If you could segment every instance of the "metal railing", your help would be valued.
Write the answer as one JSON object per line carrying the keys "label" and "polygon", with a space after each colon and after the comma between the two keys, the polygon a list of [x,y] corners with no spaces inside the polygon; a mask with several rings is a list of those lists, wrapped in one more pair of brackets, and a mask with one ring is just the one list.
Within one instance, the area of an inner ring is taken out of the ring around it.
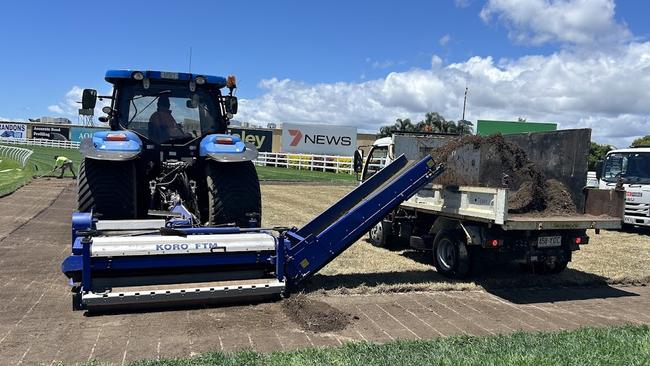
{"label": "metal railing", "polygon": [[256,160],[254,160],[254,164],[260,166],[281,167],[302,170],[329,172],[338,173],[353,174],[352,161],[352,157],[308,154],[286,153],[260,152]]}
{"label": "metal railing", "polygon": [[32,139],[1,138],[0,139],[0,143],[11,144],[15,145],[38,146],[51,147],[64,148],[75,149],[79,148],[80,143],[78,142],[63,140]]}
{"label": "metal railing", "polygon": [[19,147],[11,146],[0,145],[0,156],[5,157],[20,163],[22,169],[24,168],[33,152],[33,151],[28,149]]}
{"label": "metal railing", "polygon": [[[317,155],[313,154],[282,153],[264,152],[260,152],[256,160],[254,160],[255,165],[261,166],[280,167],[294,169],[337,173],[354,174],[353,165],[353,158],[348,156]],[[375,157],[368,166],[371,168],[379,169],[386,164],[386,157]]]}

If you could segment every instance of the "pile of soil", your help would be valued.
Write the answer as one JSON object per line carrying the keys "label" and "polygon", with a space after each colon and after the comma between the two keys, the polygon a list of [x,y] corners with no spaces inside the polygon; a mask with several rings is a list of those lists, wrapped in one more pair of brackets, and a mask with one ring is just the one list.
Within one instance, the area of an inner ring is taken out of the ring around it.
{"label": "pile of soil", "polygon": [[314,332],[325,332],[338,331],[344,329],[354,319],[359,317],[341,311],[324,302],[312,299],[302,294],[299,294],[283,301],[282,306],[285,314],[303,329]]}
{"label": "pile of soil", "polygon": [[[562,183],[554,179],[547,180],[544,174],[528,158],[526,152],[517,145],[506,141],[501,135],[494,135],[487,137],[470,135],[450,142],[434,150],[431,155],[436,163],[444,163],[447,169],[435,182],[444,185],[477,185],[479,178],[470,176],[464,171],[459,171],[458,157],[468,150],[480,150],[481,156],[498,166],[488,166],[492,177],[480,177],[490,182],[489,186],[500,187],[507,187],[510,191],[508,206],[509,212],[518,214],[531,213],[540,213],[558,215],[576,214],[576,207],[568,190]],[[493,176],[500,171],[501,177]]]}

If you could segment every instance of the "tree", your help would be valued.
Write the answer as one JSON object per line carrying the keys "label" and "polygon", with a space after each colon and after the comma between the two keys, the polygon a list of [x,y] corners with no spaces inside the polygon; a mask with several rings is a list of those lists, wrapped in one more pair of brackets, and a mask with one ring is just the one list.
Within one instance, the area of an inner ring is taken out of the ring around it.
{"label": "tree", "polygon": [[427,132],[442,133],[465,134],[473,134],[473,127],[459,121],[458,123],[451,120],[446,120],[443,116],[436,112],[429,112],[425,114],[425,119],[419,122],[414,125],[410,119],[397,119],[395,124],[380,127],[379,137],[384,137],[389,136],[396,131],[408,131]]}
{"label": "tree", "polygon": [[646,135],[646,136],[636,139],[632,142],[631,147],[646,146],[650,146],[650,135]]}
{"label": "tree", "polygon": [[605,156],[609,151],[613,149],[612,145],[603,144],[599,144],[595,142],[591,142],[589,151],[588,160],[588,170],[592,171],[596,169],[596,163],[601,160],[603,160]]}
{"label": "tree", "polygon": [[385,137],[390,136],[396,131],[416,131],[415,127],[409,118],[404,119],[398,118],[395,123],[392,125],[380,126],[379,137]]}

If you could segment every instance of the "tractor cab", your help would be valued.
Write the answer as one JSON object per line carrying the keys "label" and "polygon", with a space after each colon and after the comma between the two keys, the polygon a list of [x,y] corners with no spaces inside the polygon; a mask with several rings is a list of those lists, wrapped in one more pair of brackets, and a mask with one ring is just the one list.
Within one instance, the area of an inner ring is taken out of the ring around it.
{"label": "tractor cab", "polygon": [[101,109],[107,115],[98,119],[110,126],[110,131],[95,132],[90,139],[81,140],[80,151],[84,158],[80,170],[78,208],[79,212],[90,212],[105,219],[138,219],[181,216],[182,221],[194,225],[248,225],[251,217],[259,218],[261,211],[259,182],[253,162],[258,153],[254,145],[243,142],[239,137],[227,133],[228,124],[238,109],[237,98],[232,94],[236,88],[235,76],[223,77],[175,72],[126,70],[108,70],[104,79],[114,86],[111,95],[98,96],[95,89],[84,89],[80,114],[92,115],[98,100],[111,102]]}
{"label": "tractor cab", "polygon": [[[225,134],[229,121],[237,111],[237,98],[232,94],[237,85],[234,76],[226,78],[214,76],[172,72],[117,70],[109,70],[104,78],[114,86],[112,96],[100,96],[99,100],[110,99],[111,105],[102,109],[108,116],[99,119],[110,123],[111,130],[130,130],[149,142],[157,144],[182,144],[212,134]],[[83,100],[83,109],[94,108],[95,101],[91,96]],[[96,95],[96,91],[91,89],[84,91],[84,95]],[[222,95],[221,89],[227,87],[229,91],[228,95]]]}

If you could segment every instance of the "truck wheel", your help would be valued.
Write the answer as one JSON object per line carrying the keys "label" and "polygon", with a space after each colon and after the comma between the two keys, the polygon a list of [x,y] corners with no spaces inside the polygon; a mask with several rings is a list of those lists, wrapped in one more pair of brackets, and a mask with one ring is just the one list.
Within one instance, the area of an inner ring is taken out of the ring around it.
{"label": "truck wheel", "polygon": [[81,163],[79,171],[78,182],[77,209],[81,212],[92,212],[98,214],[101,219],[133,219],[137,217],[136,174],[134,161],[106,161],[91,159],[84,159]]}
{"label": "truck wheel", "polygon": [[433,248],[433,258],[434,264],[438,272],[446,277],[455,278],[464,278],[470,273],[470,257],[468,249],[463,239],[455,232],[447,230],[442,230],[435,237]]}
{"label": "truck wheel", "polygon": [[391,246],[391,236],[392,226],[390,222],[383,220],[373,226],[369,232],[369,238],[371,243],[375,246],[383,248],[387,248]]}
{"label": "truck wheel", "polygon": [[261,222],[261,195],[258,177],[254,166],[252,162],[221,163],[213,161],[207,161],[206,175],[208,194],[209,224],[214,225],[233,223],[240,227],[248,227],[249,218],[250,214],[258,215],[258,222]]}

